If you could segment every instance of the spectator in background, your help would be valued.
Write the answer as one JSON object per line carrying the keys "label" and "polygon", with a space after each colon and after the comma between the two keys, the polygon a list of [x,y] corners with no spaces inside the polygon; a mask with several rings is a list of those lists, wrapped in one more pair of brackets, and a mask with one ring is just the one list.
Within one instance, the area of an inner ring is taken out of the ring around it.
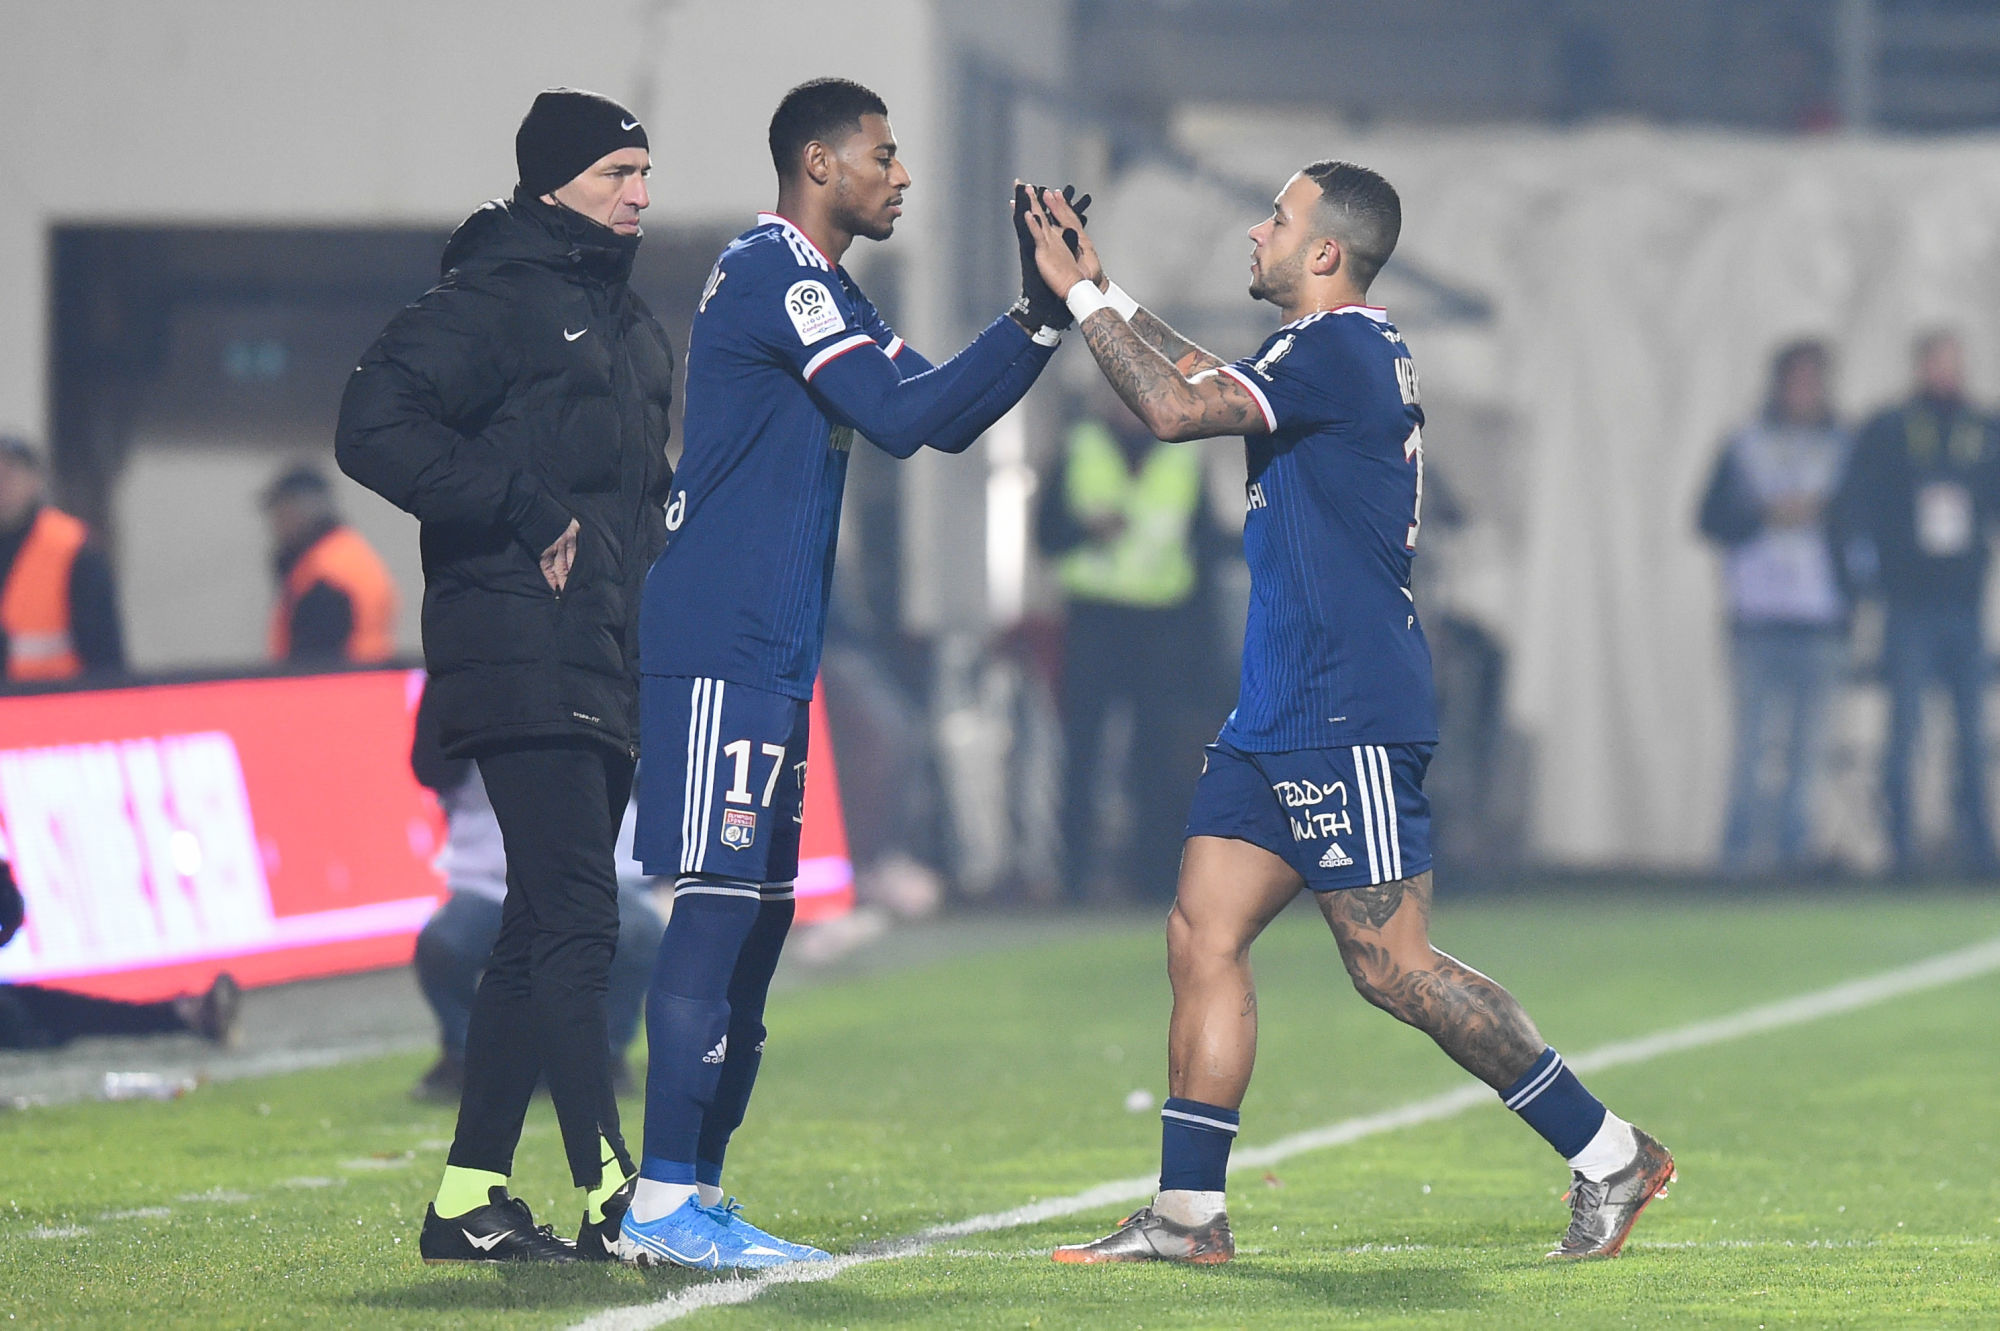
{"label": "spectator in background", "polygon": [[45,502],[43,465],[37,450],[19,437],[0,436],[0,678],[14,684],[72,679],[89,672],[122,672],[125,666],[121,624],[110,563],[92,542],[84,523]]}
{"label": "spectator in background", "polygon": [[1728,437],[1716,461],[1700,508],[1700,530],[1724,550],[1725,594],[1730,614],[1736,735],[1722,853],[1724,871],[1740,875],[1768,867],[1792,875],[1808,868],[1811,799],[1824,756],[1829,703],[1847,665],[1847,601],[1829,525],[1829,512],[1851,449],[1851,437],[1834,419],[1828,382],[1829,356],[1823,343],[1806,339],[1780,349],[1773,361],[1763,416]]}
{"label": "spectator in background", "polygon": [[[1057,475],[1044,487],[1037,517],[1038,543],[1055,562],[1067,606],[1061,701],[1065,760],[1062,808],[1064,862],[1077,879],[1070,887],[1123,895],[1133,886],[1163,898],[1174,890],[1186,811],[1186,784],[1197,775],[1202,734],[1195,714],[1210,633],[1197,612],[1199,523],[1205,517],[1201,451],[1159,441],[1104,387],[1069,431]],[[1131,826],[1123,845],[1101,839],[1099,821],[1105,777],[1121,774]],[[1129,717],[1130,747],[1124,761],[1110,751],[1107,723],[1120,712]]]}
{"label": "spectator in background", "polygon": [[1915,342],[1916,390],[1906,403],[1879,414],[1863,428],[1838,502],[1839,517],[1865,555],[1861,562],[1886,605],[1883,662],[1892,702],[1883,778],[1894,872],[1909,876],[1920,868],[1910,803],[1911,764],[1926,686],[1935,679],[1945,685],[1953,701],[1957,732],[1955,818],[1959,867],[1977,878],[1996,876],[1996,860],[1986,801],[1983,696],[1987,665],[1981,613],[1988,565],[1987,533],[2000,503],[2000,456],[1992,420],[1965,400],[1963,344],[1954,332],[1935,330]]}
{"label": "spectator in background", "polygon": [[[106,1035],[120,1036],[191,1032],[220,1045],[234,1044],[240,1007],[240,988],[227,972],[219,974],[205,993],[156,1002],[132,1002],[27,984],[0,983],[0,1049],[39,1049],[60,1047],[81,1036]],[[26,920],[25,900],[14,878],[5,839],[0,837],[0,948],[10,942]]]}
{"label": "spectator in background", "polygon": [[[457,1104],[463,1089],[466,1036],[478,983],[499,934],[507,888],[507,865],[501,830],[474,761],[445,757],[435,713],[427,692],[418,712],[411,762],[417,779],[436,793],[447,817],[447,841],[440,863],[451,894],[417,936],[415,963],[419,984],[440,1025],[441,1051],[436,1062],[410,1091],[414,1099]],[[631,857],[632,815],[629,807],[619,843],[618,904],[619,930],[607,994],[608,1035],[614,1093],[627,1094],[635,1088],[625,1055],[636,1033],[664,925],[646,892],[649,881]]]}
{"label": "spectator in background", "polygon": [[382,662],[394,656],[398,600],[394,582],[379,556],[358,532],[341,522],[327,478],[312,466],[297,466],[281,474],[263,493],[263,510],[271,533],[279,592],[270,630],[270,657],[276,663],[299,665]]}

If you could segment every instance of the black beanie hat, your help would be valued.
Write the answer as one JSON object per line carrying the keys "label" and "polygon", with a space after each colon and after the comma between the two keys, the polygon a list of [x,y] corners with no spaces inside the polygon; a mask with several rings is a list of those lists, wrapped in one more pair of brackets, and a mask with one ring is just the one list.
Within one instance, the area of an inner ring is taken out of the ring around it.
{"label": "black beanie hat", "polygon": [[538,197],[561,188],[606,155],[627,147],[648,148],[647,136],[635,117],[622,105],[596,93],[565,88],[551,88],[539,94],[518,129],[515,147],[519,182],[524,191]]}

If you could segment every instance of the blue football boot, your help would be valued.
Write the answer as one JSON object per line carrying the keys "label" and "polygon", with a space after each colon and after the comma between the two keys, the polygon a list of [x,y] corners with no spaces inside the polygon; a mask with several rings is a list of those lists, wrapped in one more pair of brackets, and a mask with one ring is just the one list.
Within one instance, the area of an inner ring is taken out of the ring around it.
{"label": "blue football boot", "polygon": [[790,1260],[776,1248],[750,1241],[743,1230],[723,1230],[697,1198],[689,1197],[678,1209],[656,1220],[641,1223],[628,1210],[619,1229],[618,1252],[620,1259],[638,1266],[674,1265],[692,1269],[755,1269],[782,1264]]}
{"label": "blue football boot", "polygon": [[774,1236],[742,1218],[740,1206],[732,1196],[722,1205],[705,1208],[718,1229],[724,1233],[737,1236],[756,1248],[776,1251],[789,1261],[811,1261],[828,1260],[831,1256],[828,1252],[809,1245],[793,1243]]}

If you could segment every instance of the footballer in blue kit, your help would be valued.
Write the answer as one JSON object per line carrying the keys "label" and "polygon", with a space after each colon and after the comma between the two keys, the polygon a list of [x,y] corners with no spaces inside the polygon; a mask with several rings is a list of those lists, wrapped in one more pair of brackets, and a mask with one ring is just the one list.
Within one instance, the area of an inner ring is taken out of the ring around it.
{"label": "footballer in blue kit", "polygon": [[617,1244],[621,1256],[638,1263],[750,1269],[827,1256],[818,1249],[781,1240],[750,1224],[720,1189],[726,1147],[743,1119],[763,1054],[765,996],[792,921],[812,693],[824,637],[845,475],[852,448],[867,445],[907,458],[923,447],[960,453],[1021,399],[1048,362],[1070,315],[1037,273],[1023,220],[1029,196],[1017,189],[1016,219],[1023,241],[1024,299],[950,359],[934,366],[896,335],[838,262],[856,237],[889,238],[909,184],[881,98],[849,80],[820,79],[791,90],[774,113],[768,138],[780,182],[778,206],[726,247],[710,273],[695,316],[686,361],[684,450],[666,512],[667,543],[646,581],[641,618],[641,747],[645,756],[635,852],[649,873],[674,878],[674,910],[663,938],[647,1007],[649,1064],[640,1177]]}
{"label": "footballer in blue kit", "polygon": [[1226,1262],[1234,1256],[1224,1181],[1256,1050],[1257,1004],[1248,958],[1253,940],[1302,889],[1312,891],[1357,990],[1370,1002],[1429,1035],[1453,1060],[1487,1084],[1570,1164],[1570,1223],[1551,1258],[1615,1257],[1641,1210],[1675,1176],[1671,1153],[1594,1098],[1505,988],[1430,944],[1430,814],[1422,783],[1437,736],[1431,664],[1409,578],[1422,527],[1423,419],[1417,372],[1401,334],[1366,294],[1401,231],[1401,200],[1380,174],[1349,163],[1322,160],[1295,173],[1252,231],[1251,296],[1278,305],[1285,319],[1253,355],[1230,364],[1190,342],[1109,282],[1081,221],[1060,197],[1042,190],[1027,221],[1044,281],[1064,296],[1102,373],[1141,420],[1165,442],[1237,434],[1247,441],[1245,553],[1252,581],[1238,703],[1210,747],[1194,794],[1167,941],[1173,996],[1159,1192],[1103,1238],[1056,1249],[1059,1263]]}

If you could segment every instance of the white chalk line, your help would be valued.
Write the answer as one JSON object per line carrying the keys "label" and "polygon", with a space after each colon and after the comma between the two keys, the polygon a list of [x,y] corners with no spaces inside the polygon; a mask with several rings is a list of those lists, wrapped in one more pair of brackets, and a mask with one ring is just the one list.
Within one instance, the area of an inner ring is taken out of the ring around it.
{"label": "white chalk line", "polygon": [[[749,1303],[775,1285],[830,1280],[858,1266],[918,1256],[945,1239],[1008,1229],[1150,1198],[1158,1183],[1156,1174],[1103,1183],[1080,1192],[930,1228],[905,1238],[879,1242],[827,1261],[787,1265],[752,1276],[723,1278],[690,1287],[651,1303],[607,1309],[576,1324],[572,1331],[645,1331],[705,1309]],[[2000,936],[1975,945],[1870,976],[1716,1018],[1602,1046],[1565,1060],[1580,1073],[1617,1067],[1815,1021],[2000,970]],[[1265,1168],[1298,1155],[1456,1116],[1476,1106],[1495,1103],[1494,1093],[1483,1085],[1473,1084],[1374,1114],[1351,1118],[1232,1153],[1231,1172]]]}

